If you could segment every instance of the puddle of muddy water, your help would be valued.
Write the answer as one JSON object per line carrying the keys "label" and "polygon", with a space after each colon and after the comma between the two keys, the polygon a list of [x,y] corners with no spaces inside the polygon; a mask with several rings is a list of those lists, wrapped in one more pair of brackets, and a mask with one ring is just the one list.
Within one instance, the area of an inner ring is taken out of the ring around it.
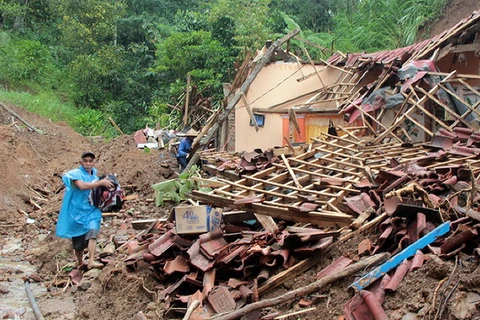
{"label": "puddle of muddy water", "polygon": [[[21,261],[16,253],[23,249],[21,239],[13,238],[5,238],[6,242],[0,249],[0,286],[4,294],[0,293],[0,319],[8,318],[9,319],[35,320],[36,319],[27,297],[24,284],[22,277],[28,276],[36,271],[35,267],[26,261]],[[47,291],[42,284],[30,283],[31,289],[36,298]]]}

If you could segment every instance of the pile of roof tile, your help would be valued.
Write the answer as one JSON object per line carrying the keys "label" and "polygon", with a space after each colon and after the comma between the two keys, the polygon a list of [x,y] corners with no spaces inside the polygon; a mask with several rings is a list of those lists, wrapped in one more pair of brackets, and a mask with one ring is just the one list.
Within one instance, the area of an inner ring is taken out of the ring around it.
{"label": "pile of roof tile", "polygon": [[[446,237],[441,237],[421,250],[417,250],[415,254],[366,289],[360,291],[345,306],[344,313],[347,319],[384,319],[388,319],[382,305],[385,299],[385,292],[396,291],[403,278],[416,269],[421,268],[426,257],[433,255],[443,259],[451,259],[461,252],[471,255],[480,255],[479,231],[480,213],[478,209],[480,202],[480,191],[474,186],[480,184],[479,169],[474,167],[478,160],[478,133],[468,129],[458,128],[452,133],[441,130],[436,134],[431,144],[425,147],[432,149],[425,157],[420,157],[414,162],[409,162],[386,169],[381,170],[373,182],[362,184],[363,191],[360,195],[344,198],[347,209],[362,216],[371,212],[384,212],[386,218],[378,225],[379,237],[374,241],[367,238],[358,245],[358,254],[362,256],[387,251],[394,255],[405,249],[433,230],[435,226],[445,221],[452,221],[450,225],[451,233]],[[464,164],[448,164],[452,157],[465,157]]]}
{"label": "pile of roof tile", "polygon": [[[285,208],[290,197],[292,204],[288,204],[291,219],[300,219],[300,215],[291,210],[296,206],[301,207],[303,197],[311,196],[309,201],[320,206],[320,190],[327,190],[335,185],[332,181],[337,179],[342,193],[336,193],[336,209],[351,216],[349,227],[337,231],[343,237],[347,237],[352,230],[375,226],[378,233],[377,239],[367,238],[358,245],[358,256],[364,256],[386,251],[394,255],[401,252],[429,233],[445,221],[451,221],[450,233],[414,253],[378,281],[357,293],[354,298],[345,305],[344,314],[347,319],[378,319],[373,315],[384,314],[382,304],[385,299],[385,291],[396,291],[402,280],[409,273],[421,267],[428,254],[445,259],[452,258],[461,251],[471,255],[480,255],[478,236],[480,217],[480,191],[475,186],[480,184],[480,146],[477,132],[466,128],[456,128],[451,131],[439,130],[429,145],[417,145],[403,144],[399,152],[392,146],[374,146],[368,151],[360,150],[356,153],[342,153],[335,150],[331,153],[326,152],[329,147],[339,147],[333,142],[325,141],[314,145],[314,152],[289,158],[289,166],[276,165],[277,171],[265,170],[236,182],[208,192],[194,192],[194,198],[208,200],[219,205],[224,202],[238,210],[265,209],[263,213],[278,219],[274,210],[267,210],[262,203],[270,208],[278,207],[277,211]],[[348,168],[358,169],[353,161],[359,161],[364,157],[364,175],[353,177]],[[316,175],[328,182],[323,188],[311,179]],[[345,266],[346,261],[341,260],[332,262],[330,269],[335,269],[338,264]],[[321,157],[315,157],[318,150],[325,151]],[[244,200],[251,197],[260,198],[254,202]],[[281,244],[281,233],[276,238],[277,244]],[[268,202],[270,193],[276,197]],[[281,197],[288,188],[285,198]],[[344,144],[350,142],[343,138]]]}
{"label": "pile of roof tile", "polygon": [[250,152],[237,153],[233,154],[225,152],[202,152],[201,157],[204,169],[205,170],[215,174],[219,172],[232,171],[238,175],[252,173],[262,170],[271,166],[271,164],[279,161],[278,157],[274,155],[273,148],[265,151],[258,149],[257,150]]}
{"label": "pile of roof tile", "polygon": [[166,302],[166,317],[170,318],[185,314],[188,305],[196,299],[201,303],[192,319],[207,319],[212,314],[232,311],[259,299],[259,290],[274,268],[288,268],[314,252],[319,252],[329,246],[338,232],[325,232],[318,229],[287,226],[276,233],[254,231],[254,227],[228,224],[219,229],[199,235],[181,235],[176,233],[172,223],[159,222],[142,237],[129,242],[127,246],[130,254],[125,260],[127,266],[133,269],[140,260],[149,264],[155,277],[159,280],[159,285],[155,288],[159,293],[159,297]]}

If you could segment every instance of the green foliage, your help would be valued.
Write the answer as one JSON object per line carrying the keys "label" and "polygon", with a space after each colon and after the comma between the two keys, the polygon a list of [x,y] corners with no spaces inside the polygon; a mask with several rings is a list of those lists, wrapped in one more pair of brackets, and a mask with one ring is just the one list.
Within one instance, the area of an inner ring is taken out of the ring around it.
{"label": "green foliage", "polygon": [[63,121],[73,126],[78,111],[72,103],[68,103],[62,102],[53,92],[44,92],[34,95],[27,92],[20,92],[0,90],[0,99],[3,101],[21,106],[27,110],[48,118],[54,121]]}
{"label": "green foliage", "polygon": [[148,118],[146,110],[146,106],[141,106],[135,107],[128,102],[111,100],[107,105],[104,105],[102,109],[107,115],[111,116],[118,126],[121,128],[122,132],[134,132],[140,128],[144,127],[145,123],[148,122]]}
{"label": "green foliage", "polygon": [[279,0],[275,5],[285,8],[285,12],[293,17],[301,25],[303,29],[307,29],[316,33],[319,32],[325,32],[331,30],[333,23],[333,17],[338,3],[343,1],[327,0]]}
{"label": "green foliage", "polygon": [[344,51],[363,51],[372,52],[396,48],[413,44],[417,38],[419,28],[436,15],[445,4],[445,0],[419,0],[394,1],[388,0],[367,0],[361,2],[357,11],[352,14],[341,13],[335,16],[336,24],[335,35],[337,48]]}
{"label": "green foliage", "polygon": [[84,108],[80,110],[78,114],[75,118],[74,126],[75,130],[83,135],[87,136],[91,136],[100,135],[102,130],[105,126],[105,123],[103,115],[100,111],[92,109]]}
{"label": "green foliage", "polygon": [[27,7],[21,4],[16,1],[10,1],[2,0],[4,1],[0,1],[0,11],[2,22],[8,26],[12,27],[14,23],[16,18],[25,14],[26,12]]}
{"label": "green foliage", "polygon": [[116,26],[119,19],[124,13],[125,6],[123,1],[87,0],[78,1],[74,0],[50,0],[50,8],[61,20],[58,28],[61,34],[63,44],[71,48],[78,54],[91,54],[100,49],[105,45],[109,45],[114,43],[116,36]]}
{"label": "green foliage", "polygon": [[169,200],[178,203],[183,200],[185,200],[187,195],[195,188],[197,187],[196,182],[192,178],[192,176],[199,176],[199,168],[196,166],[192,166],[190,170],[182,172],[177,179],[173,179],[157,183],[153,185],[155,202],[157,206],[161,206],[165,201]]}
{"label": "green foliage", "polygon": [[157,53],[157,66],[152,70],[171,83],[170,88],[170,96],[178,96],[185,91],[186,75],[188,72],[192,77],[192,86],[196,86],[198,90],[202,90],[208,87],[210,95],[221,94],[223,75],[218,71],[226,62],[231,60],[227,50],[216,40],[212,36],[210,32],[202,31],[193,31],[184,33],[176,33],[172,35],[159,45]]}
{"label": "green foliage", "polygon": [[113,99],[113,94],[120,85],[121,74],[123,63],[123,50],[117,50],[112,47],[106,47],[91,55],[78,55],[75,60],[71,62],[69,66],[71,81],[75,84],[76,90],[73,97],[75,102],[79,105],[94,108],[99,108],[102,104]]}
{"label": "green foliage", "polygon": [[148,119],[147,123],[159,123],[162,128],[171,129],[175,129],[180,127],[182,119],[182,114],[177,110],[173,110],[164,103],[154,101],[151,106],[148,110]]}
{"label": "green foliage", "polygon": [[52,74],[56,72],[56,67],[48,47],[36,40],[24,39],[16,37],[10,37],[2,31],[0,45],[0,81],[7,82],[13,85],[24,85],[30,83],[37,83],[43,85],[47,85],[53,81]]}
{"label": "green foliage", "polygon": [[271,34],[271,30],[265,29],[268,24],[268,17],[270,0],[259,0],[255,1],[245,0],[215,0],[212,4],[209,14],[209,18],[212,25],[217,21],[224,19],[234,22],[234,34],[233,38],[238,45],[242,48],[246,48],[250,50],[254,50],[262,47]]}

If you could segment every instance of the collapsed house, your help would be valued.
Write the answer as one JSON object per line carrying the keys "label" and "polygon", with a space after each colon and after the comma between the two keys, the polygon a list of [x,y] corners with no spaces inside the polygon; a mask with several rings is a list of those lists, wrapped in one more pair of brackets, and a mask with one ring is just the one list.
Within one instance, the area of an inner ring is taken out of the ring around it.
{"label": "collapsed house", "polygon": [[[202,147],[201,136],[207,142],[219,132],[220,149],[233,141],[229,135],[235,133],[234,151],[275,148],[266,153],[262,150],[234,155],[221,151],[196,153],[205,167],[220,167],[227,161],[235,165],[216,171],[214,179],[197,178],[200,188],[192,191],[190,201],[223,209],[223,222],[218,228],[194,237],[175,231],[172,221],[156,222],[131,243],[126,263],[133,267],[141,259],[150,264],[156,278],[163,282],[158,288],[160,298],[167,303],[167,316],[204,319],[220,313],[220,319],[235,319],[247,313],[256,319],[261,317],[257,310],[298,297],[364,268],[345,256],[337,259],[319,273],[313,287],[295,289],[288,295],[260,303],[263,294],[313,267],[330,246],[369,230],[377,230],[376,240],[366,239],[358,244],[358,257],[373,256],[387,252],[391,258],[369,273],[351,285],[357,293],[344,307],[345,319],[389,319],[382,307],[386,291],[394,292],[408,273],[422,267],[426,254],[448,260],[463,251],[472,256],[480,256],[478,237],[480,226],[480,192],[476,186],[480,181],[480,138],[478,134],[480,85],[480,10],[450,29],[435,37],[404,48],[371,54],[334,54],[320,66],[314,63],[304,64],[281,49],[281,45],[296,35],[296,31],[273,43],[249,65],[245,62],[230,90],[226,108],[204,127],[195,144]],[[442,309],[456,287],[446,295],[427,299],[442,299]],[[246,221],[257,221],[262,230],[253,230]],[[284,267],[283,271],[270,276],[272,267]],[[221,176],[231,171],[230,180]],[[433,308],[427,312],[444,312]]]}
{"label": "collapsed house", "polygon": [[[479,15],[478,10],[450,29],[432,38],[404,48],[369,54],[361,53],[349,54],[335,53],[327,60],[322,62],[302,61],[297,57],[278,48],[268,60],[282,60],[265,63],[234,107],[234,121],[224,122],[223,134],[234,131],[234,148],[231,144],[229,150],[248,151],[284,145],[286,140],[292,143],[310,143],[312,138],[322,138],[321,132],[326,132],[330,125],[351,126],[363,126],[363,134],[373,135],[373,143],[384,142],[386,138],[404,142],[429,141],[439,128],[452,132],[453,128],[459,126],[472,129],[478,129],[478,112],[480,77],[480,38]],[[251,74],[255,65],[248,70],[239,70],[240,75]],[[257,56],[254,61],[258,61],[266,53],[265,48]],[[347,121],[343,121],[342,114]]]}

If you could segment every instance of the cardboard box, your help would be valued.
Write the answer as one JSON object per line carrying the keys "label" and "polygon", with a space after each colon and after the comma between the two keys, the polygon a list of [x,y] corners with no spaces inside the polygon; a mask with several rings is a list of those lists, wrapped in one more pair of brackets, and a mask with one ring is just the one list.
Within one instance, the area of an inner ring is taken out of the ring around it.
{"label": "cardboard box", "polygon": [[219,228],[222,220],[222,209],[218,208],[214,208],[206,205],[200,205],[198,206],[181,206],[174,208],[175,224],[177,234],[197,234],[209,232]]}

